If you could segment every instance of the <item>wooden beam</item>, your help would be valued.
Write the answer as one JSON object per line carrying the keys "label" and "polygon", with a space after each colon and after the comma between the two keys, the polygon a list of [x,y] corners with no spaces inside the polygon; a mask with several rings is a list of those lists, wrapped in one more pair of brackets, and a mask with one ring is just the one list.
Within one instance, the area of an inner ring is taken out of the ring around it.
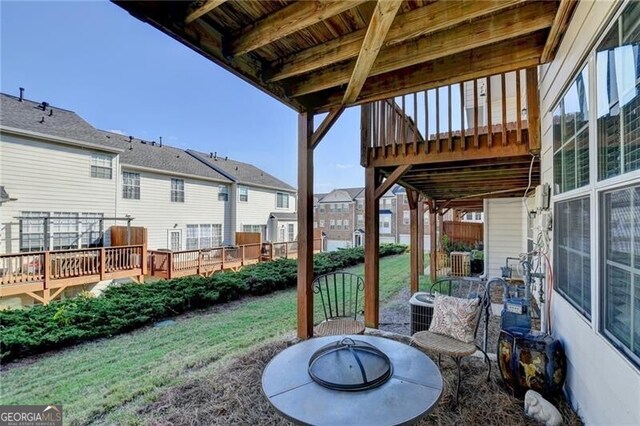
{"label": "wooden beam", "polygon": [[550,30],[548,38],[541,56],[541,63],[546,63],[552,60],[555,54],[573,14],[579,0],[560,0],[559,6]]}
{"label": "wooden beam", "polygon": [[298,255],[297,262],[298,266],[297,287],[297,314],[298,318],[297,333],[299,338],[306,339],[313,336],[313,291],[312,287],[313,277],[313,166],[313,149],[311,145],[311,140],[313,132],[313,114],[309,112],[299,113],[298,120],[298,209],[297,213],[298,223]]}
{"label": "wooden beam", "polygon": [[[487,0],[483,1],[443,1],[435,2],[402,14],[397,15],[390,28],[383,46],[389,46],[458,25],[518,4],[523,3],[523,0]],[[355,58],[359,55],[367,30],[363,29],[357,31],[296,53],[284,59],[280,59],[272,63],[270,68],[275,70],[267,80],[273,82],[305,73],[339,62]]]}
{"label": "wooden beam", "polygon": [[[204,15],[221,5],[228,0],[206,0],[201,6],[194,9],[188,14],[185,20],[185,24],[189,24]],[[193,4],[197,4],[201,2],[196,2]]]}
{"label": "wooden beam", "polygon": [[526,70],[527,110],[528,134],[530,151],[534,154],[539,154],[541,149],[541,138],[540,115],[540,102],[538,84],[538,72],[537,67],[533,67]]}
{"label": "wooden beam", "polygon": [[352,103],[358,96],[371,70],[386,37],[389,29],[402,2],[401,0],[378,0],[364,39],[343,99],[343,104]]}
{"label": "wooden beam", "polygon": [[326,0],[304,1],[295,2],[274,13],[268,15],[263,19],[257,22],[230,41],[230,51],[233,56],[241,55],[257,49],[303,29],[353,8],[364,2],[366,0]]}
{"label": "wooden beam", "polygon": [[[492,16],[418,39],[385,48],[380,51],[369,75],[374,76],[448,56],[454,55],[465,51],[528,34],[548,27],[552,24],[556,8],[554,2],[536,2]],[[288,83],[289,92],[293,98],[348,83],[354,66],[354,60],[347,63],[336,65]]]}
{"label": "wooden beam", "polygon": [[[546,31],[539,31],[532,35],[506,41],[490,46],[486,46],[400,70],[368,78],[355,104],[361,104],[391,98],[418,91],[430,89],[514,70],[538,65],[546,37]],[[343,103],[343,91],[339,89],[333,89],[311,96],[298,98],[300,102],[305,101],[314,105],[318,112],[323,112]]]}
{"label": "wooden beam", "polygon": [[311,140],[311,145],[314,150],[318,144],[331,128],[344,111],[344,106],[338,106],[340,107],[333,108],[325,118],[319,126],[313,133]]}
{"label": "wooden beam", "polygon": [[387,191],[391,189],[404,174],[411,168],[411,164],[406,165],[398,166],[385,180],[375,191],[376,200],[379,200]]}
{"label": "wooden beam", "polygon": [[[385,157],[379,153],[374,157],[372,151],[376,150],[389,149],[389,148],[381,148],[369,149],[368,156],[368,164],[378,167],[386,167],[411,164],[430,164],[461,161],[482,160],[496,158],[517,157],[530,154],[527,144],[518,144],[512,143],[505,146],[501,144],[495,144],[490,148],[485,145],[481,145],[478,149],[470,150],[441,151],[440,153],[431,152],[427,153],[421,148],[417,154],[410,153],[406,156],[402,149],[394,156],[389,155]],[[427,142],[419,142],[419,149],[420,145]]]}
{"label": "wooden beam", "polygon": [[379,178],[379,173],[377,169],[368,166],[365,170],[365,262],[364,270],[365,286],[364,298],[365,320],[366,327],[378,328],[379,324],[379,203],[375,197],[375,190],[378,184]]}

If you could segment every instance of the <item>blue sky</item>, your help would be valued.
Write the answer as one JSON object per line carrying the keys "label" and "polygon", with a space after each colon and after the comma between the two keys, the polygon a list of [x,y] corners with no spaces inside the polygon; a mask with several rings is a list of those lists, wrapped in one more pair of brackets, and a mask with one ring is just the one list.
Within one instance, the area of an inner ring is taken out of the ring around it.
{"label": "blue sky", "polygon": [[[292,184],[296,185],[296,113],[287,107],[232,75],[154,28],[135,19],[119,7],[107,2],[64,2],[0,1],[0,88],[3,93],[18,94],[18,88],[24,86],[26,98],[74,111],[97,128],[119,132],[148,140],[157,140],[160,135],[165,143],[180,147],[197,149],[252,163]],[[315,191],[323,192],[336,187],[361,186],[365,172],[359,165],[359,108],[351,108],[345,112],[315,152]]]}

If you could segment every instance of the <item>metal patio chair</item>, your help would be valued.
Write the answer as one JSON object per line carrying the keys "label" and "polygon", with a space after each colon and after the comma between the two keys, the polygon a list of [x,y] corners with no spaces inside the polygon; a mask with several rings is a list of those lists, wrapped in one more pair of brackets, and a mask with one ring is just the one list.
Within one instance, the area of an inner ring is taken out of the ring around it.
{"label": "metal patio chair", "polygon": [[[443,335],[433,333],[429,331],[422,331],[415,333],[412,337],[411,344],[430,352],[438,354],[438,364],[442,355],[447,355],[452,357],[457,367],[458,378],[456,390],[456,405],[458,402],[461,379],[461,370],[460,365],[462,358],[472,355],[478,350],[482,352],[488,365],[487,381],[491,377],[491,363],[486,352],[487,328],[491,305],[488,290],[489,286],[483,279],[455,278],[447,278],[434,282],[429,289],[431,294],[437,293],[464,298],[479,298],[480,300],[474,325],[474,342],[468,343]],[[484,312],[485,318],[485,335],[482,347],[475,343],[479,326],[479,324]]]}
{"label": "metal patio chair", "polygon": [[335,272],[316,277],[313,282],[313,290],[315,295],[319,295],[325,320],[314,328],[314,335],[319,336],[344,335],[351,334],[363,334],[365,329],[364,323],[356,318],[362,312],[359,308],[362,303],[364,287],[364,281],[362,277],[351,273],[343,272]]}

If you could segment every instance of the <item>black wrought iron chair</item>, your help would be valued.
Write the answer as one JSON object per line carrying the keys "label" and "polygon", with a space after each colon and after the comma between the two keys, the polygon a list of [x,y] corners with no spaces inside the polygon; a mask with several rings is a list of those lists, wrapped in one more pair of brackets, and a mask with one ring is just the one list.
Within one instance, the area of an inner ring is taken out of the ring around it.
{"label": "black wrought iron chair", "polygon": [[356,318],[362,312],[360,308],[363,299],[364,281],[360,276],[345,272],[334,272],[317,277],[313,282],[313,290],[315,295],[319,295],[319,299],[325,319],[314,328],[314,334],[318,336],[344,335],[351,334],[363,334],[365,329],[364,323]]}
{"label": "black wrought iron chair", "polygon": [[[491,363],[486,352],[487,329],[491,306],[490,297],[488,290],[489,286],[484,280],[471,278],[447,278],[434,282],[430,288],[430,293],[437,293],[464,298],[479,298],[480,302],[478,308],[473,331],[474,342],[467,343],[448,336],[433,333],[429,331],[422,331],[415,333],[412,337],[412,344],[429,352],[438,353],[438,364],[442,355],[447,355],[452,357],[457,367],[458,379],[456,389],[456,405],[458,402],[461,378],[461,370],[460,365],[462,358],[472,355],[478,350],[482,352],[489,367],[487,377],[489,381],[491,373]],[[475,342],[479,326],[479,324],[484,312],[485,322],[485,335],[482,347]]]}

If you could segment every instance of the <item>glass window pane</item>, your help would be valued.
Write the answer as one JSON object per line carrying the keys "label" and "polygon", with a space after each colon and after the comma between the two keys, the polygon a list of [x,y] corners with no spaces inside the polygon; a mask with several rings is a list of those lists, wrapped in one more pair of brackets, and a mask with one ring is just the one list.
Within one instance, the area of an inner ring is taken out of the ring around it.
{"label": "glass window pane", "polygon": [[554,273],[557,290],[563,295],[575,306],[579,308],[586,316],[590,316],[591,308],[590,252],[590,215],[589,196],[577,199],[560,202],[555,204],[556,219],[554,241]]}

